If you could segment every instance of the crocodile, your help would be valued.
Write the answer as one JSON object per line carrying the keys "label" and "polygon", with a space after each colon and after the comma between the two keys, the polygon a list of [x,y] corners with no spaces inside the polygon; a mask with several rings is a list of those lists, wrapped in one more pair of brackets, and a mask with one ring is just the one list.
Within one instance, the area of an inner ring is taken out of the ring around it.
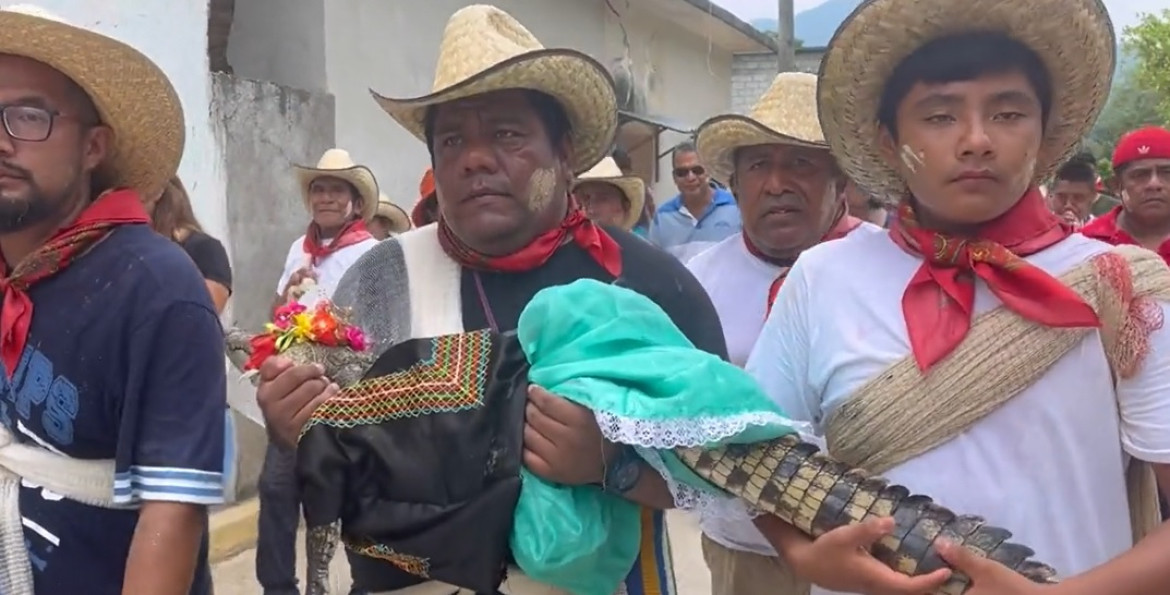
{"label": "crocodile", "polygon": [[[1012,532],[986,523],[982,517],[956,513],[926,497],[837,460],[794,433],[773,440],[747,445],[731,445],[713,448],[677,448],[673,451],[693,472],[762,513],[775,515],[814,539],[836,528],[873,518],[894,517],[894,529],[871,548],[872,555],[891,569],[913,577],[948,567],[934,546],[937,539],[945,539],[968,548],[976,554],[997,561],[1034,582],[1044,584],[1058,583],[1056,569],[1033,559],[1035,553],[1030,547],[1009,541]],[[371,351],[359,352],[346,348],[298,343],[281,354],[297,363],[320,363],[327,375],[342,387],[357,383],[377,358]],[[340,537],[340,526],[336,524],[308,529],[309,566],[306,595],[325,595],[328,591],[328,567]],[[226,352],[235,366],[241,370],[250,353],[251,333],[233,328],[226,333]],[[961,595],[971,587],[970,578],[957,571],[932,595]]]}

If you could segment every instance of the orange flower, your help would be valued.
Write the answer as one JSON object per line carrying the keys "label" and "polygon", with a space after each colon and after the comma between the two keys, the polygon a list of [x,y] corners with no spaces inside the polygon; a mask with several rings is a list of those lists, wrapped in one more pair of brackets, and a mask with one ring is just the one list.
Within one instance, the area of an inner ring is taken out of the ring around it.
{"label": "orange flower", "polygon": [[337,320],[327,311],[319,310],[314,313],[310,324],[313,340],[322,344],[329,346],[338,346],[339,326]]}
{"label": "orange flower", "polygon": [[276,341],[276,337],[272,334],[265,333],[252,338],[251,342],[252,352],[244,367],[244,371],[256,370],[262,365],[264,361],[277,354]]}

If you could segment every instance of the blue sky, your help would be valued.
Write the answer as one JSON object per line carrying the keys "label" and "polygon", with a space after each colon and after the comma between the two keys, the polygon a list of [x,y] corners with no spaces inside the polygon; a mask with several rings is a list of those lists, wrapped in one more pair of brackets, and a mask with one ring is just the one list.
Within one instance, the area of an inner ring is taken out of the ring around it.
{"label": "blue sky", "polygon": [[[1120,35],[1122,28],[1135,23],[1139,14],[1143,12],[1159,12],[1164,9],[1170,9],[1170,0],[1105,0]],[[745,20],[764,17],[775,18],[777,10],[777,3],[773,0],[715,0],[715,2]],[[797,12],[823,3],[826,0],[794,0],[795,8]]]}

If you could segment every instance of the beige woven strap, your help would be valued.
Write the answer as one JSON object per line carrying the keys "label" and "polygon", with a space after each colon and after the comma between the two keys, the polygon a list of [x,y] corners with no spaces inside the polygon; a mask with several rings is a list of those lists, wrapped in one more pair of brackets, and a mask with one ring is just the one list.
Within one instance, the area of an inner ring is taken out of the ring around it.
{"label": "beige woven strap", "polygon": [[[1080,342],[1091,330],[1048,328],[1028,321],[1001,306],[977,318],[961,345],[924,377],[911,355],[870,381],[826,419],[827,448],[835,458],[880,474],[953,438],[1038,380],[1051,366]],[[1137,372],[1148,349],[1149,332],[1161,323],[1161,309],[1155,300],[1170,300],[1170,271],[1158,255],[1137,247],[1119,246],[1086,262],[1061,277],[1061,281],[1079,293],[1102,318],[1101,336],[1114,378],[1128,378]],[[1156,487],[1151,466],[1135,460],[1127,474],[1135,541],[1158,525]]]}

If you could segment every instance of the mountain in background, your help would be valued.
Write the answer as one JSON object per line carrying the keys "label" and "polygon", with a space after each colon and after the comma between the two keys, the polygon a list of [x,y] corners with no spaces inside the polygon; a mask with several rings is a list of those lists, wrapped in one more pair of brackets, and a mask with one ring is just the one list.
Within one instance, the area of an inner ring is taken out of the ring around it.
{"label": "mountain in background", "polygon": [[[804,47],[819,47],[827,45],[835,31],[850,13],[860,4],[862,0],[828,0],[822,4],[795,14],[795,37],[803,42]],[[1135,23],[1140,12],[1156,12],[1167,4],[1163,1],[1139,0],[1106,0],[1106,4],[1114,19],[1119,38],[1124,27]],[[751,21],[751,25],[762,31],[773,32],[777,30],[777,20],[773,18],[762,18]]]}

